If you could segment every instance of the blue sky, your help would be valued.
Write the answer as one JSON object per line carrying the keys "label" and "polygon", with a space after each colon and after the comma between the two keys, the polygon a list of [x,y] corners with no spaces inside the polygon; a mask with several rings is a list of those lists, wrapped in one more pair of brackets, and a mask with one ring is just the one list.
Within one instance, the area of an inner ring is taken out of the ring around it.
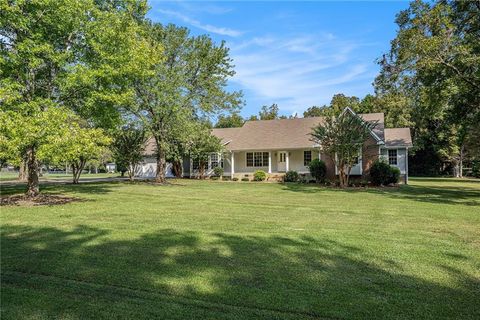
{"label": "blue sky", "polygon": [[281,114],[289,115],[302,112],[310,106],[328,104],[334,93],[341,93],[362,97],[373,92],[372,83],[379,69],[375,63],[376,59],[389,49],[390,41],[395,37],[396,27],[394,21],[396,13],[408,7],[408,2],[389,1],[385,2],[335,2],[313,1],[307,2],[267,1],[263,2],[249,1],[240,2],[226,1],[205,2],[201,1],[170,1],[148,0],[151,7],[149,16],[154,22],[171,23],[188,27],[194,35],[207,33],[216,41],[225,40],[234,61],[236,74],[229,82],[229,90],[243,90],[245,103],[240,114],[244,116],[257,114],[262,105],[279,104]]}

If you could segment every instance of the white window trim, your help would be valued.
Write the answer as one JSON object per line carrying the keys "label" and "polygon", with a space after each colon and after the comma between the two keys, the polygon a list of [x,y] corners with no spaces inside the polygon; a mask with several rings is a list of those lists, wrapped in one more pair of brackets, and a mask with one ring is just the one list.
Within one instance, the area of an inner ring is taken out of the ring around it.
{"label": "white window trim", "polygon": [[[269,166],[267,165],[263,165],[264,163],[264,157],[265,153],[269,154],[269,152],[267,151],[247,151],[249,152],[245,152],[245,167],[248,168],[266,168]],[[255,153],[261,153],[261,164],[260,166],[256,166],[255,163]],[[250,152],[252,155],[252,157],[253,165],[251,166],[248,165],[247,156]],[[267,155],[267,161],[270,161],[269,158],[271,156]]]}
{"label": "white window trim", "polygon": [[[387,149],[387,160],[389,164],[389,165],[394,166],[398,166],[399,164],[399,153],[397,148],[390,148],[392,149]],[[394,164],[390,164],[390,151],[392,151],[395,150],[396,155],[395,159],[396,157],[396,163]]]}

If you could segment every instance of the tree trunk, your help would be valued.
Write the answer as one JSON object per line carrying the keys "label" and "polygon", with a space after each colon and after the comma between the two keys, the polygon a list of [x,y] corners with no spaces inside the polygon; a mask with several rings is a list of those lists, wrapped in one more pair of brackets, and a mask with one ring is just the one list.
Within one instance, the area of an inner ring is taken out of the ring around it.
{"label": "tree trunk", "polygon": [[79,160],[78,163],[76,163],[72,164],[73,174],[73,184],[77,184],[79,183],[79,179],[85,165],[86,161],[82,160]]}
{"label": "tree trunk", "polygon": [[459,162],[459,177],[462,178],[463,178],[463,168],[464,152],[464,146],[462,145],[460,149]]}
{"label": "tree trunk", "polygon": [[32,146],[27,149],[27,168],[28,174],[26,195],[29,197],[36,197],[39,193],[39,187],[38,166],[38,162],[36,156],[36,151],[34,146]]}
{"label": "tree trunk", "polygon": [[165,175],[166,163],[166,159],[165,152],[161,146],[157,143],[157,159],[156,157],[157,163],[156,174],[155,178],[155,182],[160,183],[165,183],[166,181]]}
{"label": "tree trunk", "polygon": [[[135,167],[135,166],[130,164],[129,167],[128,173],[129,179],[129,180],[133,182],[134,181]],[[122,177],[124,176],[124,172],[122,172]]]}
{"label": "tree trunk", "polygon": [[20,181],[27,181],[28,175],[27,161],[24,157],[24,159],[22,159],[19,170],[19,174],[18,179]]}
{"label": "tree trunk", "polygon": [[182,176],[182,165],[181,161],[175,160],[177,161],[173,161],[172,165],[172,169],[173,173],[177,178],[181,178]]}

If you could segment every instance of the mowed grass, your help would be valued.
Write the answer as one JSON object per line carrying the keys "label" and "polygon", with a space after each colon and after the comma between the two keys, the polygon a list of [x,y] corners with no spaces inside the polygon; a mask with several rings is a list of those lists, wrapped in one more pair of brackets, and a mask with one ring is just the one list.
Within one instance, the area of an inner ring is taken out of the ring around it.
{"label": "mowed grass", "polygon": [[[345,191],[308,185],[176,180],[165,186],[127,182],[47,186],[45,192],[73,195],[85,200],[56,207],[1,207],[1,299],[2,319],[153,319],[480,319],[480,180],[428,179],[412,179],[409,187]],[[4,194],[20,191],[19,186],[2,189]]]}
{"label": "mowed grass", "polygon": [[[63,173],[45,173],[38,179],[43,180],[47,180],[45,179],[54,180],[60,179],[65,180],[72,180],[74,176],[70,173],[67,174]],[[121,175],[117,173],[100,173],[96,174],[94,173],[88,174],[90,173],[84,173],[80,176],[80,180],[86,179],[99,178],[105,178],[118,177]],[[0,171],[0,181],[14,181],[18,180],[18,172],[4,172]]]}

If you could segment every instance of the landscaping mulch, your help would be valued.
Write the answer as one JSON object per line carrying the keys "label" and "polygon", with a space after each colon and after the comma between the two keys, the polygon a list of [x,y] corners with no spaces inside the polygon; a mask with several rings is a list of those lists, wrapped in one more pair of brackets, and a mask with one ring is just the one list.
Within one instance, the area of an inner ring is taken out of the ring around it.
{"label": "landscaping mulch", "polygon": [[5,196],[0,198],[0,206],[20,206],[27,207],[47,205],[60,205],[68,203],[82,201],[82,199],[74,197],[70,197],[61,195],[41,194],[32,198],[25,195],[15,195]]}

